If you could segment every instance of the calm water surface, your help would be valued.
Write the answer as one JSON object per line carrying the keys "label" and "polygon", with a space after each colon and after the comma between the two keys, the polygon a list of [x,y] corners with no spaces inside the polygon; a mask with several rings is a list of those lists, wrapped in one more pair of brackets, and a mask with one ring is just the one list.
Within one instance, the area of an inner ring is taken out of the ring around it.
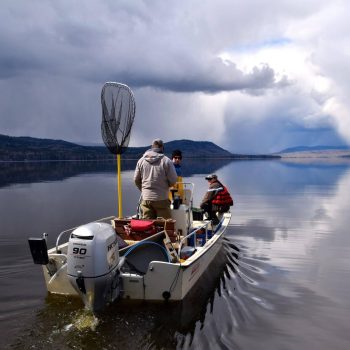
{"label": "calm water surface", "polygon": [[[98,315],[99,324],[94,328],[77,329],[74,321],[84,316],[81,302],[76,299],[47,295],[40,266],[33,265],[26,238],[48,232],[50,247],[53,243],[61,230],[117,213],[115,164],[111,163],[86,162],[9,164],[0,164],[0,348],[25,349],[350,349],[350,302],[348,297],[350,284],[350,162],[336,162],[290,163],[278,161],[191,162],[185,160],[184,169],[185,180],[195,183],[195,204],[198,204],[207,186],[202,174],[216,172],[231,191],[235,200],[232,219],[220,254],[196,288],[182,303],[161,303],[127,302],[115,303]],[[139,194],[132,181],[135,162],[123,162],[124,215],[132,215],[135,211]]]}

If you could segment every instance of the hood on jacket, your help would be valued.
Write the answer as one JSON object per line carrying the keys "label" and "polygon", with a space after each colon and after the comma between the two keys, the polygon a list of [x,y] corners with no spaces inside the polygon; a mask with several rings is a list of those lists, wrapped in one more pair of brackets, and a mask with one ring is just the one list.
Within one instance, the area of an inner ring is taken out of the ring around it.
{"label": "hood on jacket", "polygon": [[160,160],[164,157],[164,154],[162,153],[155,152],[155,151],[151,149],[147,151],[146,151],[144,155],[143,156],[144,159],[151,164],[152,164]]}

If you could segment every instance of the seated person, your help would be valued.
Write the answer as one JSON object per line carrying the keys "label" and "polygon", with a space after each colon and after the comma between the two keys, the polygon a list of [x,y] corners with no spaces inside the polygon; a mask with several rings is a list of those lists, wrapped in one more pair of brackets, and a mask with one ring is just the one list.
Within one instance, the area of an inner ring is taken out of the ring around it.
{"label": "seated person", "polygon": [[200,208],[204,210],[208,215],[209,220],[212,220],[213,224],[218,224],[219,220],[217,216],[216,212],[223,213],[229,211],[229,207],[233,205],[233,201],[226,187],[217,179],[217,175],[213,174],[208,176],[204,178],[209,182],[209,188],[201,202]]}

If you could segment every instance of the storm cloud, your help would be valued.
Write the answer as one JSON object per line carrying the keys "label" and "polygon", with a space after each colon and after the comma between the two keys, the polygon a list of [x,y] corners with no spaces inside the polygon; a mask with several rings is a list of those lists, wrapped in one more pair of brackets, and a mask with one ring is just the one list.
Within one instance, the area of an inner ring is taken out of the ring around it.
{"label": "storm cloud", "polygon": [[61,139],[82,143],[101,143],[100,131],[100,92],[104,81],[119,81],[130,85],[135,94],[137,107],[136,119],[130,145],[147,145],[155,136],[168,140],[183,138],[212,141],[233,152],[263,153],[297,145],[328,144],[335,145],[350,141],[349,104],[345,96],[349,85],[346,48],[348,43],[346,14],[350,6],[346,1],[329,2],[311,0],[303,4],[287,0],[262,2],[257,0],[243,1],[222,0],[216,1],[92,1],[6,1],[1,2],[0,27],[0,133],[17,136],[23,135]]}

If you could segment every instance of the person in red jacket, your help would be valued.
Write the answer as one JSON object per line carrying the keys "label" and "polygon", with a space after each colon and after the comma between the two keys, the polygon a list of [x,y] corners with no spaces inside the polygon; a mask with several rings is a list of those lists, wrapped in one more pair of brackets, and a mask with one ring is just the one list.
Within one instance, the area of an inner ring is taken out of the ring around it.
{"label": "person in red jacket", "polygon": [[204,177],[209,183],[209,188],[206,193],[199,207],[204,210],[208,215],[208,219],[212,220],[213,224],[218,224],[219,220],[216,213],[218,212],[221,213],[227,212],[233,204],[232,198],[226,187],[217,179],[217,175],[213,174]]}

